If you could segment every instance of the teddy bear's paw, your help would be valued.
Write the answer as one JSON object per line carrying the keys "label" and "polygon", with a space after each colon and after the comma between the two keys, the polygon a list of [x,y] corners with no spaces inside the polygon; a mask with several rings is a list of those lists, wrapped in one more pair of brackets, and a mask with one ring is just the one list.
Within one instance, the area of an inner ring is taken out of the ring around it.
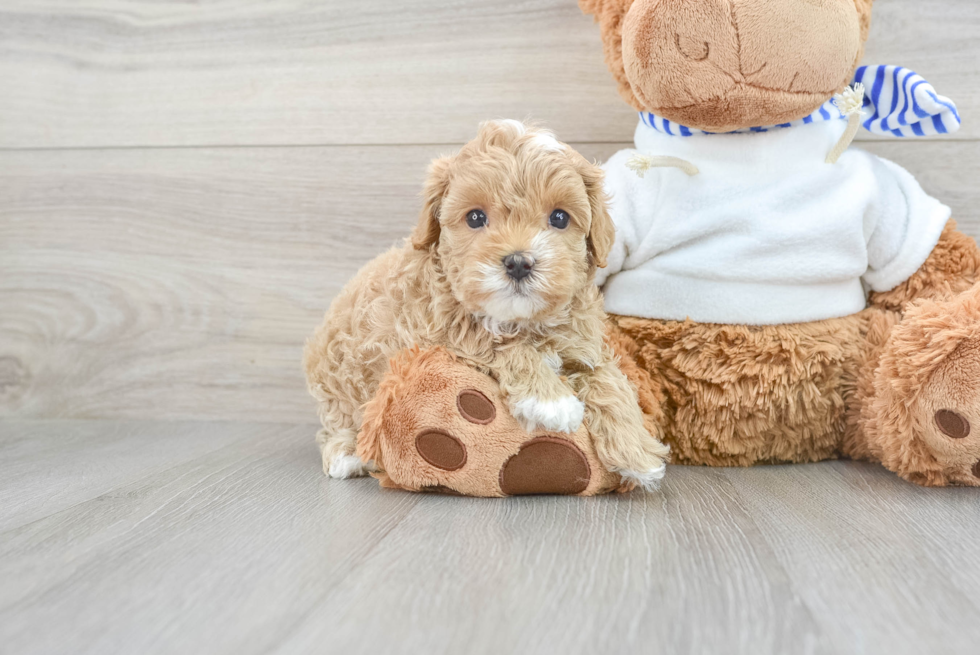
{"label": "teddy bear's paw", "polygon": [[931,453],[942,467],[942,483],[959,485],[980,486],[980,383],[980,338],[964,340],[935,371],[923,388],[917,410],[917,423],[921,426],[922,436]]}
{"label": "teddy bear's paw", "polygon": [[556,432],[573,433],[577,431],[581,425],[584,417],[585,404],[575,396],[570,395],[554,400],[547,401],[534,398],[523,398],[511,403],[511,413],[521,424],[523,428],[529,432],[540,429]]}
{"label": "teddy bear's paw", "polygon": [[508,399],[493,378],[456,359],[443,349],[417,350],[404,352],[381,382],[377,396],[365,409],[365,426],[357,439],[360,457],[377,463],[380,471],[374,473],[383,487],[425,492],[487,497],[533,494],[570,494],[593,495],[618,489],[620,480],[600,463],[591,436],[583,424],[584,406],[571,395],[545,413],[534,403],[522,403],[520,407],[533,416],[536,426],[543,422],[574,431],[565,435],[554,429],[527,431],[510,410]]}
{"label": "teddy bear's paw", "polygon": [[921,355],[932,357],[931,366],[921,379],[914,378],[912,372],[894,376],[893,386],[919,383],[918,392],[888,394],[881,396],[887,402],[879,404],[877,424],[881,437],[882,463],[912,482],[927,486],[980,486],[980,361],[980,338],[969,337],[949,346],[945,357],[930,348],[941,340],[923,346]]}

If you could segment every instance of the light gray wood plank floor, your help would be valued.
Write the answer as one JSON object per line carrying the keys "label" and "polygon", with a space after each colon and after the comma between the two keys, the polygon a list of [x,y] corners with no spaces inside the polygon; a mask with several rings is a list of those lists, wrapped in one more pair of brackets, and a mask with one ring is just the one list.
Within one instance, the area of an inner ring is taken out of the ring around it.
{"label": "light gray wood plank floor", "polygon": [[672,468],[660,493],[592,498],[531,497],[489,500],[411,494],[380,489],[374,480],[334,481],[323,478],[312,437],[315,426],[224,422],[11,421],[0,422],[0,651],[12,653],[506,653],[906,653],[973,652],[980,640],[979,490],[969,489],[922,490],[873,465],[848,462],[748,469]]}

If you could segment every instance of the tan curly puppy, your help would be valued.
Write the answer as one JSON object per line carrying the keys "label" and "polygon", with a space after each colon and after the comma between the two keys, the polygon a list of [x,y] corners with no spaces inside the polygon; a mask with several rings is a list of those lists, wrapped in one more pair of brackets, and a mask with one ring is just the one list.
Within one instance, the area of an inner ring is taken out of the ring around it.
{"label": "tan curly puppy", "polygon": [[305,365],[310,392],[316,398],[323,427],[318,434],[325,473],[338,478],[362,475],[372,467],[354,454],[364,406],[374,395],[392,357],[404,348],[443,346],[465,362],[496,379],[513,415],[529,430],[540,429],[571,433],[585,420],[603,464],[630,484],[652,489],[664,474],[667,449],[645,429],[636,391],[618,367],[604,339],[604,316],[600,294],[594,283],[595,268],[603,266],[615,234],[606,207],[601,170],[547,132],[511,120],[484,122],[477,137],[456,154],[433,161],[424,189],[421,219],[409,241],[368,263],[333,302],[323,323],[306,345]]}

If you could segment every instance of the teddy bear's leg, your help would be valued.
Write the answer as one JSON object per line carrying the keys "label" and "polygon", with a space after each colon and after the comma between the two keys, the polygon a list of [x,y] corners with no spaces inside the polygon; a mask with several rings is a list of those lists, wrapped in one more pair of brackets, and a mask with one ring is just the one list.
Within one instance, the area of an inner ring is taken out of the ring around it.
{"label": "teddy bear's leg", "polygon": [[847,391],[853,384],[855,351],[862,346],[861,315],[804,324],[771,326],[720,325],[609,316],[608,341],[619,356],[622,370],[638,388],[640,404],[653,435],[657,428],[670,449],[673,463],[718,466],[747,466],[767,462],[810,462],[838,456],[843,431]]}
{"label": "teddy bear's leg", "polygon": [[636,389],[639,405],[644,417],[644,424],[648,432],[663,444],[668,439],[671,418],[663,411],[669,399],[661,372],[662,368],[653,347],[643,348],[634,335],[620,325],[621,320],[629,321],[631,319],[610,315],[607,320],[605,338],[607,343],[616,357],[620,369],[627,379]]}
{"label": "teddy bear's leg", "polygon": [[980,487],[980,284],[967,291],[944,300],[922,300],[907,307],[903,316],[890,318],[884,315],[870,328],[869,341],[873,350],[877,340],[882,344],[863,367],[865,379],[859,382],[857,395],[862,399],[857,425],[864,439],[850,438],[844,449],[849,455],[880,460],[884,466],[910,481],[927,486],[967,485]]}
{"label": "teddy bear's leg", "polygon": [[927,261],[905,282],[888,292],[871,294],[870,303],[880,314],[869,325],[867,342],[869,349],[857,386],[859,413],[851,422],[844,452],[850,456],[876,459],[905,478],[924,485],[980,485],[980,297],[980,252],[975,241],[957,230],[955,222],[950,220]]}

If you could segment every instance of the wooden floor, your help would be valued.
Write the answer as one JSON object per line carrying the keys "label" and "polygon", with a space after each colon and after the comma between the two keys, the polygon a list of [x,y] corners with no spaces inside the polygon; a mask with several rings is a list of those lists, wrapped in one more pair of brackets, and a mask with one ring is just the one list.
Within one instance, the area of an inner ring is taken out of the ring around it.
{"label": "wooden floor", "polygon": [[533,497],[484,500],[380,490],[375,480],[331,481],[320,472],[310,426],[216,422],[65,421],[10,421],[0,424],[0,651],[7,653],[370,653],[876,653],[970,653],[980,644],[980,490],[925,490],[902,481],[874,465],[841,462],[756,469],[672,468],[660,493],[592,498]]}
{"label": "wooden floor", "polygon": [[[637,116],[621,101],[603,61],[598,29],[570,0],[300,0],[162,2],[147,0],[0,0],[0,654],[303,653],[917,653],[976,652],[980,644],[980,491],[918,489],[875,466],[849,463],[739,470],[671,468],[660,494],[580,499],[535,497],[486,501],[381,491],[374,480],[333,482],[323,478],[313,440],[315,414],[299,365],[303,340],[356,268],[411,231],[427,162],[472,137],[480,120],[533,117],[589,157],[604,159],[630,142]],[[980,1],[877,0],[865,63],[910,66],[957,102],[965,125],[954,137],[896,141],[860,136],[858,145],[906,166],[929,192],[950,205],[964,232],[980,237]]]}

